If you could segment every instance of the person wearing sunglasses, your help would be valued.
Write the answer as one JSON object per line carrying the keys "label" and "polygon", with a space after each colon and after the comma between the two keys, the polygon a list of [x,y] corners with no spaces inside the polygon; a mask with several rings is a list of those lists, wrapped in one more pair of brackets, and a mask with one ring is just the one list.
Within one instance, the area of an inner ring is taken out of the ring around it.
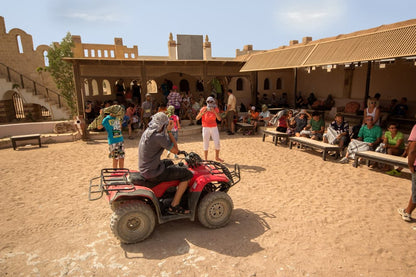
{"label": "person wearing sunglasses", "polygon": [[365,119],[368,117],[366,116],[371,116],[373,119],[374,124],[379,126],[380,124],[380,112],[379,103],[376,98],[368,98],[367,103],[367,107],[364,111],[363,125],[366,124]]}
{"label": "person wearing sunglasses", "polygon": [[200,111],[196,117],[196,121],[197,120],[201,119],[202,123],[202,132],[203,140],[204,156],[205,160],[208,160],[208,155],[209,143],[211,137],[214,141],[215,149],[215,161],[223,162],[219,155],[220,151],[220,138],[218,129],[217,124],[217,120],[219,121],[223,120],[216,105],[215,100],[212,96],[208,97],[206,102],[207,106],[202,107]]}

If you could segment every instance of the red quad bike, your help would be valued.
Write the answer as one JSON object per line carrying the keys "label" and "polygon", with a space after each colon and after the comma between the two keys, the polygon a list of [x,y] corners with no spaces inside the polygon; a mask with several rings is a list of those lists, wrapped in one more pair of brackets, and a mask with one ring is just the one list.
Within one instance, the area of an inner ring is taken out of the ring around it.
{"label": "red quad bike", "polygon": [[185,218],[193,221],[197,218],[202,225],[208,228],[219,228],[224,226],[229,222],[233,207],[233,201],[227,193],[229,189],[240,181],[240,169],[238,164],[234,164],[234,171],[231,171],[221,163],[213,161],[203,161],[198,154],[192,152],[188,153],[182,150],[179,154],[186,156],[178,164],[193,172],[193,177],[189,183],[189,187],[183,195],[180,205],[186,209],[190,210],[190,214],[169,214],[168,209],[176,191],[179,181],[171,181],[159,183],[153,183],[144,179],[139,172],[126,169],[101,169],[101,176],[91,179],[89,189],[89,201],[98,200],[105,194],[113,211],[110,224],[113,234],[123,243],[136,243],[144,240],[153,232],[156,222],[160,224],[170,221]]}

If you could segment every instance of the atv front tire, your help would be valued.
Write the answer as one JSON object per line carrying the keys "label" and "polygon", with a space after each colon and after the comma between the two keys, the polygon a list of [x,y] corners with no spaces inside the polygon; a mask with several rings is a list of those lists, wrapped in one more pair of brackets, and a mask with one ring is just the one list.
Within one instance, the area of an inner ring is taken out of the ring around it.
{"label": "atv front tire", "polygon": [[155,226],[155,216],[154,212],[150,206],[140,201],[131,201],[119,205],[115,210],[111,218],[110,226],[113,233],[120,241],[127,244],[136,243],[142,241],[148,237],[153,231]]}
{"label": "atv front tire", "polygon": [[215,228],[219,228],[224,226],[228,224],[233,208],[233,203],[231,197],[225,192],[218,191],[216,192],[208,193],[200,202],[198,209],[198,219],[201,224],[206,227],[211,229]]}

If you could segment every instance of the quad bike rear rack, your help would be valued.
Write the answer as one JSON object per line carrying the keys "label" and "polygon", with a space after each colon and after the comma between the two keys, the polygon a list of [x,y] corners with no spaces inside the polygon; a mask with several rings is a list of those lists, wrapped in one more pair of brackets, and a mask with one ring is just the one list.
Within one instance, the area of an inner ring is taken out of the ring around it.
{"label": "quad bike rear rack", "polygon": [[[121,168],[123,169],[111,168],[106,168],[101,170],[101,175],[90,180],[89,193],[89,200],[92,201],[100,199],[104,193],[108,194],[111,191],[126,191],[135,189],[134,185],[128,181],[127,177],[130,173],[129,169]],[[99,183],[96,181],[99,180]]]}

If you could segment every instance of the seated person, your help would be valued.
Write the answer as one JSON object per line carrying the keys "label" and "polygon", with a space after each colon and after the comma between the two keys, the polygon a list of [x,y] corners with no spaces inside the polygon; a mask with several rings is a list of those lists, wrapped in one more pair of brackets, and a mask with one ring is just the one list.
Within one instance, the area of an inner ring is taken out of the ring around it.
{"label": "seated person", "polygon": [[335,104],[335,102],[332,95],[330,93],[327,97],[327,98],[323,103],[323,109],[326,110],[331,110],[332,108]]}
{"label": "seated person", "polygon": [[243,122],[248,123],[254,125],[254,122],[258,120],[259,116],[259,114],[256,110],[255,106],[252,106],[250,110],[248,112],[246,116],[243,120]]}
{"label": "seated person", "polygon": [[[265,126],[269,126],[269,122],[271,118],[271,115],[267,105],[263,104],[262,107],[262,111],[259,115],[259,118],[258,123],[259,123]],[[254,125],[257,126],[257,124]]]}
{"label": "seated person", "polygon": [[348,144],[350,139],[349,134],[349,126],[348,122],[344,121],[344,117],[340,114],[336,114],[335,119],[330,125],[327,129],[327,131],[323,136],[323,138],[324,142],[332,144],[336,144],[340,146],[343,151]]}
{"label": "seated person", "polygon": [[139,170],[141,175],[148,180],[157,183],[168,181],[179,180],[180,182],[174,197],[168,211],[172,214],[187,214],[191,212],[185,209],[179,205],[182,196],[188,187],[189,180],[194,176],[186,167],[181,167],[175,164],[170,160],[160,160],[161,155],[165,149],[177,155],[179,151],[177,143],[172,133],[172,129],[174,126],[174,122],[169,120],[167,115],[161,111],[152,116],[148,127],[142,135],[139,145]]}
{"label": "seated person", "polygon": [[301,110],[295,117],[296,126],[295,129],[295,136],[300,137],[300,132],[306,128],[308,124],[308,119],[311,118],[310,114],[305,111],[307,110]]}
{"label": "seated person", "polygon": [[325,128],[325,123],[323,119],[321,117],[319,112],[314,111],[312,114],[312,117],[309,124],[300,132],[300,135],[304,137],[308,137],[314,140],[322,140],[322,138]]}
{"label": "seated person", "polygon": [[[288,128],[288,112],[287,110],[283,110],[277,114],[276,115],[276,116],[280,115],[277,120],[277,124],[276,131],[282,132],[286,133]],[[291,114],[293,115],[293,113],[291,110]]]}
{"label": "seated person", "polygon": [[408,110],[407,99],[406,97],[402,97],[399,103],[395,106],[394,111],[394,115],[396,116],[405,117],[407,113]]}
{"label": "seated person", "polygon": [[287,120],[287,128],[286,133],[290,136],[294,136],[295,134],[296,125],[296,121],[295,119],[293,110],[289,110],[288,112],[286,122]]}
{"label": "seated person", "polygon": [[[402,132],[398,131],[397,124],[391,122],[388,126],[388,130],[387,130],[382,138],[383,142],[382,146],[383,146],[387,154],[398,156],[404,155],[405,149],[404,136]],[[400,167],[397,171],[396,169],[391,170],[393,174],[389,174],[389,172],[386,172],[390,175],[400,175],[401,169]],[[386,171],[391,169],[387,164],[384,168]]]}
{"label": "seated person", "polygon": [[347,151],[346,156],[340,160],[340,163],[349,163],[349,158],[353,159],[355,157],[355,153],[362,151],[374,150],[381,141],[382,131],[380,126],[374,124],[373,117],[367,115],[365,120],[366,124],[361,127],[357,139],[354,139],[349,143]]}

